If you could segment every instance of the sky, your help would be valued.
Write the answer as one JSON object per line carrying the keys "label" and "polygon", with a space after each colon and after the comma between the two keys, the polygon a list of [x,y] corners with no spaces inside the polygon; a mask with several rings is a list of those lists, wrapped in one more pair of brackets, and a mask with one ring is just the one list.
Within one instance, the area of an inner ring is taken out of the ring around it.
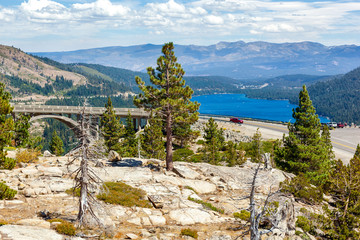
{"label": "sky", "polygon": [[318,1],[306,0],[285,0],[281,1],[275,0],[152,0],[148,1],[138,0],[0,0],[0,44],[16,47],[28,52],[64,51],[111,46],[127,46],[151,43],[156,44],[163,44],[170,41],[176,44],[212,45],[222,41],[230,42],[241,41],[249,42],[256,41],[264,41],[277,43],[309,41],[318,42],[328,46],[351,44],[360,45],[360,0],[354,0]]}

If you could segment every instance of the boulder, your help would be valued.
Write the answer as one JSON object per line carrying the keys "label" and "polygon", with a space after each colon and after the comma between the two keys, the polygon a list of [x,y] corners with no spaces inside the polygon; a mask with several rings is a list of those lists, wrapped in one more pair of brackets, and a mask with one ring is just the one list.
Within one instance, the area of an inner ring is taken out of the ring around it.
{"label": "boulder", "polygon": [[[8,239],[17,240],[64,240],[63,236],[59,234],[54,230],[42,228],[35,226],[29,226],[9,225],[4,225],[0,227],[0,232],[7,235]],[[80,239],[82,238],[77,238]]]}
{"label": "boulder", "polygon": [[163,208],[164,204],[164,200],[163,199],[160,195],[149,195],[148,198],[151,203],[152,203],[155,208]]}
{"label": "boulder", "polygon": [[177,224],[184,225],[190,225],[198,223],[202,224],[206,224],[214,222],[210,214],[204,210],[191,208],[183,208],[185,209],[180,209],[174,210],[169,213],[169,217],[173,220],[177,222]]}
{"label": "boulder", "polygon": [[43,154],[44,157],[54,157],[55,155],[50,152],[51,151],[45,150]]}
{"label": "boulder", "polygon": [[18,225],[33,226],[49,229],[50,229],[50,222],[44,221],[46,220],[38,219],[22,219],[16,222]]}
{"label": "boulder", "polygon": [[111,162],[115,162],[120,161],[122,160],[119,154],[115,151],[114,150],[110,150],[109,154],[108,155],[108,160]]}

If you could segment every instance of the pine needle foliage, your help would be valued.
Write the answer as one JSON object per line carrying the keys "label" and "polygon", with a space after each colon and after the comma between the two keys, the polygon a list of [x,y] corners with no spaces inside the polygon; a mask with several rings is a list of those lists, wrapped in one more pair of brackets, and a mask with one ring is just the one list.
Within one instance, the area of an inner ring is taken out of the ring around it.
{"label": "pine needle foliage", "polygon": [[328,179],[332,164],[329,142],[324,143],[324,139],[328,139],[327,132],[322,139],[320,133],[321,129],[320,120],[312,103],[305,85],[299,94],[299,106],[295,109],[293,109],[293,117],[295,120],[295,124],[288,123],[289,135],[283,138],[284,146],[275,151],[276,156],[275,161],[278,166],[287,171],[297,174],[303,173],[310,179],[311,183],[318,185],[324,184]]}
{"label": "pine needle foliage", "polygon": [[5,147],[11,143],[11,141],[13,134],[14,127],[14,123],[12,119],[12,118],[8,116],[12,113],[13,107],[10,105],[11,95],[9,92],[5,91],[5,84],[0,82],[0,168],[11,169],[16,165],[16,161],[10,158],[6,157],[7,153],[4,149]]}
{"label": "pine needle foliage", "polygon": [[161,119],[152,116],[148,121],[149,124],[145,127],[143,135],[139,135],[141,136],[141,145],[145,156],[149,158],[152,158],[164,160],[166,155],[165,151],[165,147],[163,137],[164,137],[162,131],[163,125]]}
{"label": "pine needle foliage", "polygon": [[204,152],[204,160],[212,164],[218,164],[221,159],[220,153],[219,152],[222,147],[224,143],[224,136],[223,129],[219,128],[217,124],[213,118],[210,118],[206,124],[205,123],[204,131],[205,133],[203,137],[204,137],[205,141],[205,146],[203,150]]}
{"label": "pine needle foliage", "polygon": [[185,81],[183,77],[185,73],[174,54],[174,46],[172,42],[165,44],[162,49],[162,55],[158,58],[156,70],[151,67],[147,69],[152,85],[146,86],[144,81],[142,81],[140,77],[136,77],[136,82],[142,93],[134,98],[134,104],[138,107],[143,108],[147,111],[154,113],[155,116],[161,118],[164,122],[166,137],[166,166],[167,170],[173,170],[173,132],[174,127],[177,123],[192,124],[198,120],[198,111],[200,104],[196,102],[192,102],[191,99],[193,91],[190,87],[185,85]]}
{"label": "pine needle foliage", "polygon": [[112,104],[111,98],[109,96],[108,101],[105,105],[106,110],[102,116],[100,121],[100,125],[101,131],[105,141],[105,145],[107,146],[109,151],[111,150],[115,150],[115,151],[120,149],[119,140],[124,134],[124,129],[122,125],[120,124],[120,120],[115,114],[114,108]]}
{"label": "pine needle foliage", "polygon": [[63,146],[63,142],[59,136],[58,135],[56,131],[54,130],[50,144],[50,151],[57,156],[61,156],[62,155],[64,151]]}

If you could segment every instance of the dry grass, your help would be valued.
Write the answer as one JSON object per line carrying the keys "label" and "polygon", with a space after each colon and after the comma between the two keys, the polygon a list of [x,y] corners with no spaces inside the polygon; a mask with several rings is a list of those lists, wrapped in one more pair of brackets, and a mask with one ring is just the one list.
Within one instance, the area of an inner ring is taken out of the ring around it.
{"label": "dry grass", "polygon": [[38,161],[38,158],[41,154],[41,152],[37,150],[31,149],[23,149],[25,150],[18,151],[16,154],[16,159],[18,163],[33,163]]}
{"label": "dry grass", "polygon": [[97,196],[98,199],[103,201],[107,203],[120,205],[128,207],[136,206],[140,207],[144,207],[148,208],[152,207],[152,206],[148,200],[145,200],[146,194],[143,190],[135,188],[132,187],[122,182],[106,182],[105,185],[108,190],[109,191],[105,191]]}

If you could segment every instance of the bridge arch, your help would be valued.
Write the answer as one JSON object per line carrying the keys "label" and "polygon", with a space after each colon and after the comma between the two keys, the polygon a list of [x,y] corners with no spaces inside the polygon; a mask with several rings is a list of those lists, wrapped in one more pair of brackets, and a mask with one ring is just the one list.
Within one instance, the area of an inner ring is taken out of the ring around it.
{"label": "bridge arch", "polygon": [[55,119],[63,123],[71,129],[79,139],[80,135],[80,124],[76,121],[68,117],[57,115],[52,115],[48,114],[46,115],[42,115],[32,116],[29,121],[30,123],[40,119],[50,118]]}

